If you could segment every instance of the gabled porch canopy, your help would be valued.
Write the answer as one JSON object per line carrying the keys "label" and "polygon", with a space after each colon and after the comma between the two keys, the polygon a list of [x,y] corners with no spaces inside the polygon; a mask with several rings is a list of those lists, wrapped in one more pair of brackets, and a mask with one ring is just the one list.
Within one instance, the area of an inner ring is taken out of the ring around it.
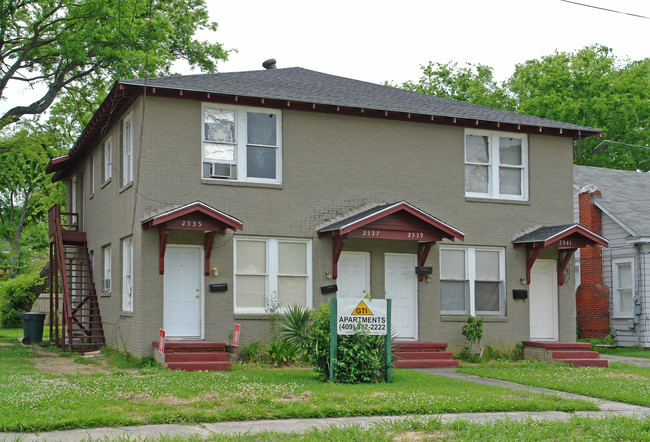
{"label": "gabled porch canopy", "polygon": [[196,230],[205,232],[205,258],[204,273],[208,277],[210,272],[209,264],[214,238],[217,232],[224,234],[228,228],[234,231],[244,229],[241,221],[225,213],[211,207],[199,201],[156,214],[142,221],[143,231],[156,226],[159,230],[159,274],[164,274],[164,259],[169,230]]}
{"label": "gabled porch canopy", "polygon": [[559,249],[559,254],[557,268],[557,281],[559,286],[564,284],[563,273],[570,259],[578,248],[601,245],[607,247],[609,242],[606,239],[578,224],[568,224],[570,225],[547,226],[539,228],[516,239],[512,243],[515,248],[521,245],[526,245],[526,281],[530,285],[530,273],[533,265],[542,249],[549,247],[555,247]]}
{"label": "gabled porch canopy", "polygon": [[[464,233],[421,210],[405,201],[379,206],[364,211],[324,227],[318,230],[319,238],[329,233],[332,237],[333,247],[333,278],[337,279],[337,265],[345,241],[349,238],[378,239],[407,240],[419,241],[418,266],[423,266],[425,262],[432,245],[444,238],[452,240],[457,239],[464,240]],[[419,274],[419,280],[422,281],[423,276]]]}

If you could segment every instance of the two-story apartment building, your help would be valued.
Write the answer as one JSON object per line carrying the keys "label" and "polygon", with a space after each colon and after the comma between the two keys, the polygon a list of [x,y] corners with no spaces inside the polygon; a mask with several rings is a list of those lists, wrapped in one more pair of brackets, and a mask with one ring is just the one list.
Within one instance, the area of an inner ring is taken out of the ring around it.
{"label": "two-story apartment building", "polygon": [[600,135],[596,129],[434,97],[298,68],[118,81],[68,154],[49,163],[54,179],[68,182],[68,211],[78,213],[78,229],[85,231],[107,344],[141,356],[149,354],[162,327],[170,338],[185,340],[226,341],[235,322],[241,324],[242,343],[268,338],[268,308],[296,304],[312,308],[334,297],[361,297],[366,293],[393,300],[393,324],[401,340],[441,341],[458,350],[465,342],[460,329],[470,314],[485,317],[485,342],[508,345],[530,339],[575,341],[575,296],[568,264],[578,244],[598,242],[602,239],[572,222],[572,139]]}

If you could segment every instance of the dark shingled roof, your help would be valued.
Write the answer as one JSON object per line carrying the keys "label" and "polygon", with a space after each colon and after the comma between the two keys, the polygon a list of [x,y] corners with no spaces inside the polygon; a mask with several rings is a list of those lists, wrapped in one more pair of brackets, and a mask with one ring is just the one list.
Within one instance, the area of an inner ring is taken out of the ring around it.
{"label": "dark shingled roof", "polygon": [[408,91],[402,89],[326,74],[298,67],[291,68],[225,73],[178,76],[145,79],[122,80],[118,84],[155,87],[188,91],[196,91],[220,94],[283,100],[395,112],[412,113],[533,126],[594,132],[601,132],[598,129],[536,117]]}
{"label": "dark shingled roof", "polygon": [[118,81],[95,113],[70,151],[47,166],[47,173],[54,173],[52,181],[63,179],[75,166],[108,132],[139,96],[143,94],[220,103],[226,103],[338,114],[374,118],[384,118],[407,121],[513,132],[568,137],[576,139],[600,135],[600,130],[584,126],[541,118],[408,91],[402,89],[331,75],[296,67],[292,68],[226,73],[189,75]]}
{"label": "dark shingled roof", "polygon": [[607,246],[608,242],[605,238],[587,229],[579,224],[564,224],[566,225],[544,226],[517,238],[512,243],[516,245],[534,243],[545,243],[552,239],[555,241],[573,236],[577,236],[587,238],[595,243]]}
{"label": "dark shingled roof", "polygon": [[380,212],[385,209],[395,205],[398,203],[389,204],[381,205],[368,209],[356,214],[335,222],[319,229],[317,233],[321,234],[337,230],[350,224],[353,224],[367,217],[375,214]]}
{"label": "dark shingled roof", "polygon": [[543,242],[562,232],[571,228],[577,224],[566,224],[568,225],[547,226],[541,227],[533,231],[523,235],[514,240],[513,243],[518,244],[528,243]]}
{"label": "dark shingled roof", "polygon": [[650,173],[583,166],[574,166],[574,184],[577,189],[591,184],[596,186],[602,194],[594,199],[596,205],[625,229],[633,236],[640,237],[650,237],[650,206],[649,202],[650,188]]}

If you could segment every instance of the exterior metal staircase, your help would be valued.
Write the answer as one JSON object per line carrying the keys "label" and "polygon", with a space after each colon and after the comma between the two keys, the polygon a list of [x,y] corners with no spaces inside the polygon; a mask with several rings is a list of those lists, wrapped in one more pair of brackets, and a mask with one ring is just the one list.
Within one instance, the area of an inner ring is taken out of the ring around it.
{"label": "exterior metal staircase", "polygon": [[[61,213],[59,205],[54,205],[49,211],[50,269],[50,337],[61,348],[68,348],[72,351],[84,351],[95,350],[105,345],[105,340],[99,306],[92,273],[92,268],[88,251],[85,232],[78,231],[78,213]],[[57,310],[62,303],[62,314]],[[64,302],[59,303],[60,296]],[[63,318],[59,324],[59,317]]]}

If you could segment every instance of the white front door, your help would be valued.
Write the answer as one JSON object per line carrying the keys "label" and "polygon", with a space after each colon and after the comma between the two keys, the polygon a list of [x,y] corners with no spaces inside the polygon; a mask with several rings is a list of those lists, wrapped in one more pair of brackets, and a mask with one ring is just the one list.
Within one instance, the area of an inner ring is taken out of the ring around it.
{"label": "white front door", "polygon": [[555,260],[549,260],[537,259],[534,264],[531,270],[531,279],[529,287],[530,317],[530,340],[556,341],[559,339],[558,322],[558,296],[556,271],[557,263]]}
{"label": "white front door", "polygon": [[368,293],[370,293],[370,254],[367,252],[342,252],[339,259],[338,266],[337,285],[338,289],[337,298],[362,298]]}
{"label": "white front door", "polygon": [[165,254],[164,293],[164,327],[167,336],[174,337],[200,338],[202,329],[202,277],[201,248],[196,246],[180,246],[168,245]]}
{"label": "white front door", "polygon": [[410,254],[393,254],[385,253],[385,284],[386,298],[392,300],[391,329],[399,339],[414,340],[418,338],[417,334],[418,330],[417,323],[418,314],[417,307],[417,276],[415,273],[415,268],[417,264],[417,256]]}

